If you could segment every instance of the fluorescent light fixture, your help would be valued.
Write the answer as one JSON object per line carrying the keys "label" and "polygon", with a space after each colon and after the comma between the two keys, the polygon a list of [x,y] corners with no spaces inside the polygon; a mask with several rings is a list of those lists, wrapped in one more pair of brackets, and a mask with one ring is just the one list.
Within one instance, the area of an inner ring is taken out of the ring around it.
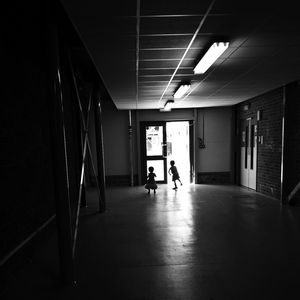
{"label": "fluorescent light fixture", "polygon": [[188,84],[184,85],[181,85],[174,94],[174,98],[177,99],[181,98],[187,91],[190,87],[190,85]]}
{"label": "fluorescent light fixture", "polygon": [[174,100],[167,100],[164,106],[165,107],[159,110],[162,112],[171,111],[171,109],[174,103]]}
{"label": "fluorescent light fixture", "polygon": [[228,42],[215,42],[208,50],[199,62],[194,69],[194,73],[197,74],[201,74],[205,73],[208,68],[219,58],[224,51],[228,48],[229,44]]}

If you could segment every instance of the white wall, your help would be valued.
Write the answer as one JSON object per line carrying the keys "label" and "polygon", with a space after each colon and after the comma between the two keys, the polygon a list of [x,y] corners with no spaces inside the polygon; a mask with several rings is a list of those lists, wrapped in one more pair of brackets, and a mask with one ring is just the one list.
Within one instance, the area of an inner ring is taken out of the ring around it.
{"label": "white wall", "polygon": [[[198,172],[226,172],[231,170],[231,133],[232,111],[231,107],[221,107],[219,108],[210,108],[198,109],[198,125],[197,136],[204,139],[205,147],[203,150],[198,148],[197,169]],[[196,142],[196,147],[198,147],[198,139]],[[204,133],[203,130],[203,119],[204,121]]]}
{"label": "white wall", "polygon": [[169,112],[161,112],[158,110],[140,110],[139,113],[139,117],[140,121],[168,121],[173,120],[171,121],[180,120],[193,120],[194,116],[193,113],[193,109],[175,109]]}
{"label": "white wall", "polygon": [[[198,109],[198,116],[196,132],[196,137],[202,137],[203,133],[202,121],[204,115],[204,138],[206,149],[198,149],[198,140],[195,144],[196,150],[196,172],[226,172],[230,171],[231,165],[231,133],[232,111],[231,107],[225,107],[217,108],[208,108]],[[129,154],[129,147],[128,126],[129,124],[128,111],[118,110],[112,105],[105,105],[102,110],[103,124],[104,147],[105,167],[106,175],[130,175]],[[194,120],[194,109],[183,109],[181,110],[175,110],[166,113],[162,113],[156,110],[144,110],[138,111],[138,121],[149,121],[188,120]],[[134,173],[136,174],[140,168],[139,156],[138,153],[140,147],[137,138],[139,127],[135,120],[136,112],[132,110],[133,122],[134,154]]]}

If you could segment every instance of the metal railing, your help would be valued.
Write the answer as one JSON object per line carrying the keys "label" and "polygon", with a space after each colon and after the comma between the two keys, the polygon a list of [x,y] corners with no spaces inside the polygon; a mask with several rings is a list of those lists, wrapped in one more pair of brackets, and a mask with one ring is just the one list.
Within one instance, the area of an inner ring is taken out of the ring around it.
{"label": "metal railing", "polygon": [[291,201],[297,192],[299,191],[300,187],[300,181],[291,192],[288,196],[287,198],[289,205],[291,202]]}
{"label": "metal railing", "polygon": [[[88,104],[86,115],[86,119],[85,117],[79,91],[78,86],[76,79],[72,62],[71,56],[69,53],[69,62],[73,81],[76,93],[77,101],[80,113],[81,124],[81,128],[83,135],[82,155],[81,172],[80,180],[79,185],[78,200],[76,210],[76,217],[74,230],[73,235],[73,255],[75,255],[75,250],[79,223],[80,209],[81,208],[82,192],[84,185],[84,179],[86,167],[86,163],[87,153],[89,154],[90,158],[90,162],[92,167],[93,175],[97,178],[98,176],[94,165],[90,143],[88,135],[89,129],[91,106],[92,103],[93,87],[91,86],[89,91]],[[101,196],[99,184],[97,179],[96,181],[97,191],[99,199]]]}

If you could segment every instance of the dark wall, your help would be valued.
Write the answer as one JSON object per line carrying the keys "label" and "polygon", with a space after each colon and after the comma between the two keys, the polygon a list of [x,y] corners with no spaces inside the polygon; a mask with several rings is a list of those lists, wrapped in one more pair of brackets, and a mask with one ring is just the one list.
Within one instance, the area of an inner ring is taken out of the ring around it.
{"label": "dark wall", "polygon": [[1,238],[0,257],[2,258],[46,221],[54,214],[52,162],[50,146],[49,120],[47,110],[47,97],[45,39],[44,41],[45,31],[43,25],[43,10],[37,0],[25,2],[15,2],[13,7],[7,8],[6,15],[4,20],[5,24],[2,28],[1,54],[2,58],[2,71],[5,81],[1,88],[3,95],[1,99],[1,172],[4,177],[1,200],[0,232]]}
{"label": "dark wall", "polygon": [[127,110],[123,110],[119,111],[110,99],[105,99],[102,107],[103,117],[103,125],[104,145],[105,167],[107,179],[107,185],[117,176],[121,178],[126,177],[126,184],[128,184],[127,180],[130,178],[129,145],[128,129],[129,123],[129,114]]}
{"label": "dark wall", "polygon": [[[284,201],[286,201],[285,197],[286,198],[291,192],[300,180],[300,100],[300,86],[298,82],[294,82],[286,86],[286,95],[285,116],[284,157],[284,166],[283,179],[284,187],[283,191]],[[300,197],[300,192],[297,192],[294,197],[292,201],[294,203],[299,203]]]}
{"label": "dark wall", "polygon": [[[255,116],[258,110],[260,110],[262,118],[258,123],[258,136],[263,136],[263,143],[258,143],[257,158],[257,191],[280,200],[281,192],[281,163],[282,141],[282,128],[283,106],[283,88],[279,88],[257,97],[241,103],[237,107],[237,124],[239,124],[239,120]],[[243,108],[245,104],[249,104],[250,106],[249,110],[245,111]]]}
{"label": "dark wall", "polygon": [[[62,276],[72,273],[72,247],[76,241],[74,236],[79,196],[80,176],[82,163],[81,122],[73,77],[79,82],[81,95],[93,85],[96,94],[102,83],[87,52],[59,1],[49,1],[28,0],[30,1],[7,3],[5,10],[5,16],[1,18],[2,38],[0,49],[2,56],[1,72],[5,79],[1,87],[0,133],[1,137],[1,172],[4,178],[1,186],[0,233],[1,237],[0,248],[0,294],[5,287],[5,283],[13,276],[14,272],[28,262],[40,243],[48,238],[50,233],[54,238],[54,250],[58,245],[61,261],[57,251],[50,251],[53,258],[65,263],[61,265]],[[101,200],[100,211],[104,211],[104,183],[99,179],[103,183],[100,188]],[[71,71],[69,57],[74,59],[75,73]],[[87,97],[82,97],[82,105],[86,112]],[[101,105],[94,96],[91,105]],[[95,119],[91,117],[91,128],[95,128]],[[95,152],[94,143],[91,150]],[[56,232],[54,225],[58,225]],[[95,136],[95,130],[91,132]]]}
{"label": "dark wall", "polygon": [[[28,261],[41,240],[47,238],[48,234],[55,234],[55,222],[47,223],[53,220],[56,212],[55,199],[60,199],[55,192],[58,177],[63,182],[56,191],[61,191],[62,185],[71,211],[71,224],[70,237],[74,231],[76,212],[78,202],[81,162],[80,127],[79,110],[73,85],[68,55],[71,49],[82,47],[70,22],[57,1],[37,1],[30,1],[13,3],[7,8],[2,27],[3,37],[0,50],[3,58],[2,63],[2,70],[5,80],[1,88],[1,171],[4,176],[2,187],[0,218],[0,233],[1,237],[0,258],[1,266],[0,281],[1,285],[12,275],[14,271]],[[60,80],[56,80],[58,67],[57,60],[59,56]],[[57,156],[63,157],[63,163],[55,163]],[[56,25],[58,43],[56,52],[55,39]],[[58,95],[60,90],[57,86],[62,86],[62,100]],[[58,261],[57,253],[51,253],[55,257]],[[83,57],[88,55],[83,49]],[[58,136],[62,137],[58,144]]]}

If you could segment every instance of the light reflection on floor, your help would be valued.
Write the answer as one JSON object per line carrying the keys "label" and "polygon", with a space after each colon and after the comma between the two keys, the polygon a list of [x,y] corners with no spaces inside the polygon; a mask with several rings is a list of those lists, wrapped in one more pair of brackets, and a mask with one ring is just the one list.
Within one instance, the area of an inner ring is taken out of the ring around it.
{"label": "light reflection on floor", "polygon": [[[185,185],[174,191],[168,184],[160,185],[156,193],[148,195],[143,186],[111,188],[107,189],[107,212],[98,214],[98,197],[96,191],[88,192],[88,208],[82,209],[79,227],[78,244],[76,255],[77,285],[63,290],[53,286],[53,279],[49,275],[53,270],[53,263],[50,258],[57,252],[56,240],[46,244],[35,253],[39,256],[33,258],[31,268],[22,272],[11,287],[8,299],[100,299],[105,299],[198,300],[231,300],[300,299],[299,281],[300,265],[299,253],[300,249],[300,214],[299,207],[281,206],[279,202],[243,188],[235,186],[200,185]],[[50,298],[44,298],[47,292]]]}

